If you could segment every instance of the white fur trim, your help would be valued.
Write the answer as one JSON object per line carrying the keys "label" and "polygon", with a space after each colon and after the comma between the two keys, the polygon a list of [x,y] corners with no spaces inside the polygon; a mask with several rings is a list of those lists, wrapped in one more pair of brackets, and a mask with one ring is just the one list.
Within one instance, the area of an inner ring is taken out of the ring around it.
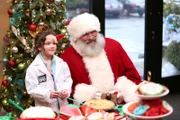
{"label": "white fur trim", "polygon": [[121,78],[120,76],[117,80],[117,82],[114,87],[114,88],[119,91],[122,95],[124,99],[125,103],[126,102],[138,101],[140,99],[136,96],[135,92],[137,88],[137,85],[130,80],[126,78],[128,77],[123,76]]}
{"label": "white fur trim", "polygon": [[[97,89],[92,86],[93,85],[82,84],[78,84],[77,86],[76,84],[75,91],[74,96],[73,96],[75,100],[79,101],[77,102],[82,102],[92,99],[95,94],[97,90]],[[77,104],[76,102],[75,104]]]}
{"label": "white fur trim", "polygon": [[100,30],[100,24],[99,20],[95,15],[87,13],[82,13],[84,14],[81,14],[73,18],[70,23],[67,27],[67,29],[70,35],[75,42],[79,37],[80,37],[86,33],[89,32],[96,30],[98,33]]}
{"label": "white fur trim", "polygon": [[113,73],[111,69],[111,67],[105,52],[103,49],[99,54],[93,57],[84,56],[83,59],[84,64],[85,62],[85,67],[86,69],[89,73],[89,77],[93,86],[99,90],[97,91],[103,92],[101,93],[106,93],[112,90],[114,86],[114,77]]}

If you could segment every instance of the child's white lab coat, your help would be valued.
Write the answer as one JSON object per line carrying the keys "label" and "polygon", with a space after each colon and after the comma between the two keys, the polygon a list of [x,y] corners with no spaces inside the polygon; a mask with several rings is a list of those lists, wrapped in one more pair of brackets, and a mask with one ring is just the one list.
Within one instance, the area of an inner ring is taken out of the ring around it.
{"label": "child's white lab coat", "polygon": [[[36,107],[37,106],[44,106],[51,107],[56,113],[58,110],[58,108],[57,99],[51,99],[50,96],[50,92],[51,90],[55,91],[54,87],[54,83],[52,75],[50,74],[42,60],[40,54],[38,54],[35,59],[28,68],[26,73],[25,82],[26,87],[28,94],[29,94],[34,98]],[[69,69],[67,64],[60,58],[56,56],[54,56],[55,61],[56,63],[56,67],[54,79],[57,87],[58,92],[60,92],[62,90],[67,89],[69,93],[69,97],[71,92],[72,81]],[[61,106],[62,105],[67,104],[67,100],[64,100],[64,101],[59,98],[59,102]]]}

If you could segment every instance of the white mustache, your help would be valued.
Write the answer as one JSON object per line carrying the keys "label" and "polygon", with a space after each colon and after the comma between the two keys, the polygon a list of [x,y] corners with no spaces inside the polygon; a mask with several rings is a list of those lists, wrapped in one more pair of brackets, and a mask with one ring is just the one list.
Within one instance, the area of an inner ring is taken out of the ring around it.
{"label": "white mustache", "polygon": [[96,40],[96,38],[92,39],[87,39],[83,41],[88,44],[89,43],[97,41]]}

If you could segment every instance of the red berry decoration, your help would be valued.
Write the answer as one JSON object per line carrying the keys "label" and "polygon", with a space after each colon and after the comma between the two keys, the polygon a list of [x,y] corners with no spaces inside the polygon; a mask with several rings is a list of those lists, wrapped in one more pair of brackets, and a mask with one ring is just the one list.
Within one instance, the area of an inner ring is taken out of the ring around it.
{"label": "red berry decoration", "polygon": [[9,38],[6,36],[4,36],[3,39],[5,41]]}
{"label": "red berry decoration", "polygon": [[7,12],[8,12],[9,15],[12,15],[13,11],[10,7]]}
{"label": "red berry decoration", "polygon": [[11,43],[7,42],[5,43],[6,47],[9,47],[11,45],[9,44]]}
{"label": "red berry decoration", "polygon": [[36,25],[35,24],[31,24],[29,27],[29,30],[33,32],[37,31],[36,30]]}
{"label": "red berry decoration", "polygon": [[8,63],[10,67],[14,67],[15,66],[15,62],[13,61],[9,61]]}
{"label": "red berry decoration", "polygon": [[9,84],[10,83],[6,80],[3,80],[2,83],[3,86],[8,86]]}

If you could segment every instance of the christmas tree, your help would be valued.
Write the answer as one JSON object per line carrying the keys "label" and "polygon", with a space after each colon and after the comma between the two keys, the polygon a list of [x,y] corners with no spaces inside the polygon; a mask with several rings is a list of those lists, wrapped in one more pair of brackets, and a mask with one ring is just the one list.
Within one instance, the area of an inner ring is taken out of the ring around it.
{"label": "christmas tree", "polygon": [[[33,100],[26,92],[24,80],[27,67],[29,66],[35,57],[33,48],[34,38],[37,34],[43,30],[51,28],[58,34],[63,34],[64,36],[58,44],[56,55],[58,56],[69,46],[70,42],[68,39],[69,36],[66,29],[66,25],[67,21],[66,16],[66,8],[65,4],[66,0],[9,0],[12,4],[8,10],[9,18],[9,29],[3,39],[4,41],[4,50],[2,64],[3,62],[3,76],[2,85],[0,89],[1,94],[0,97],[0,105],[5,111],[9,112],[13,112],[14,116],[18,116],[21,112],[17,106],[19,106],[24,109],[29,107],[33,102]],[[12,101],[15,105],[9,102]]]}

